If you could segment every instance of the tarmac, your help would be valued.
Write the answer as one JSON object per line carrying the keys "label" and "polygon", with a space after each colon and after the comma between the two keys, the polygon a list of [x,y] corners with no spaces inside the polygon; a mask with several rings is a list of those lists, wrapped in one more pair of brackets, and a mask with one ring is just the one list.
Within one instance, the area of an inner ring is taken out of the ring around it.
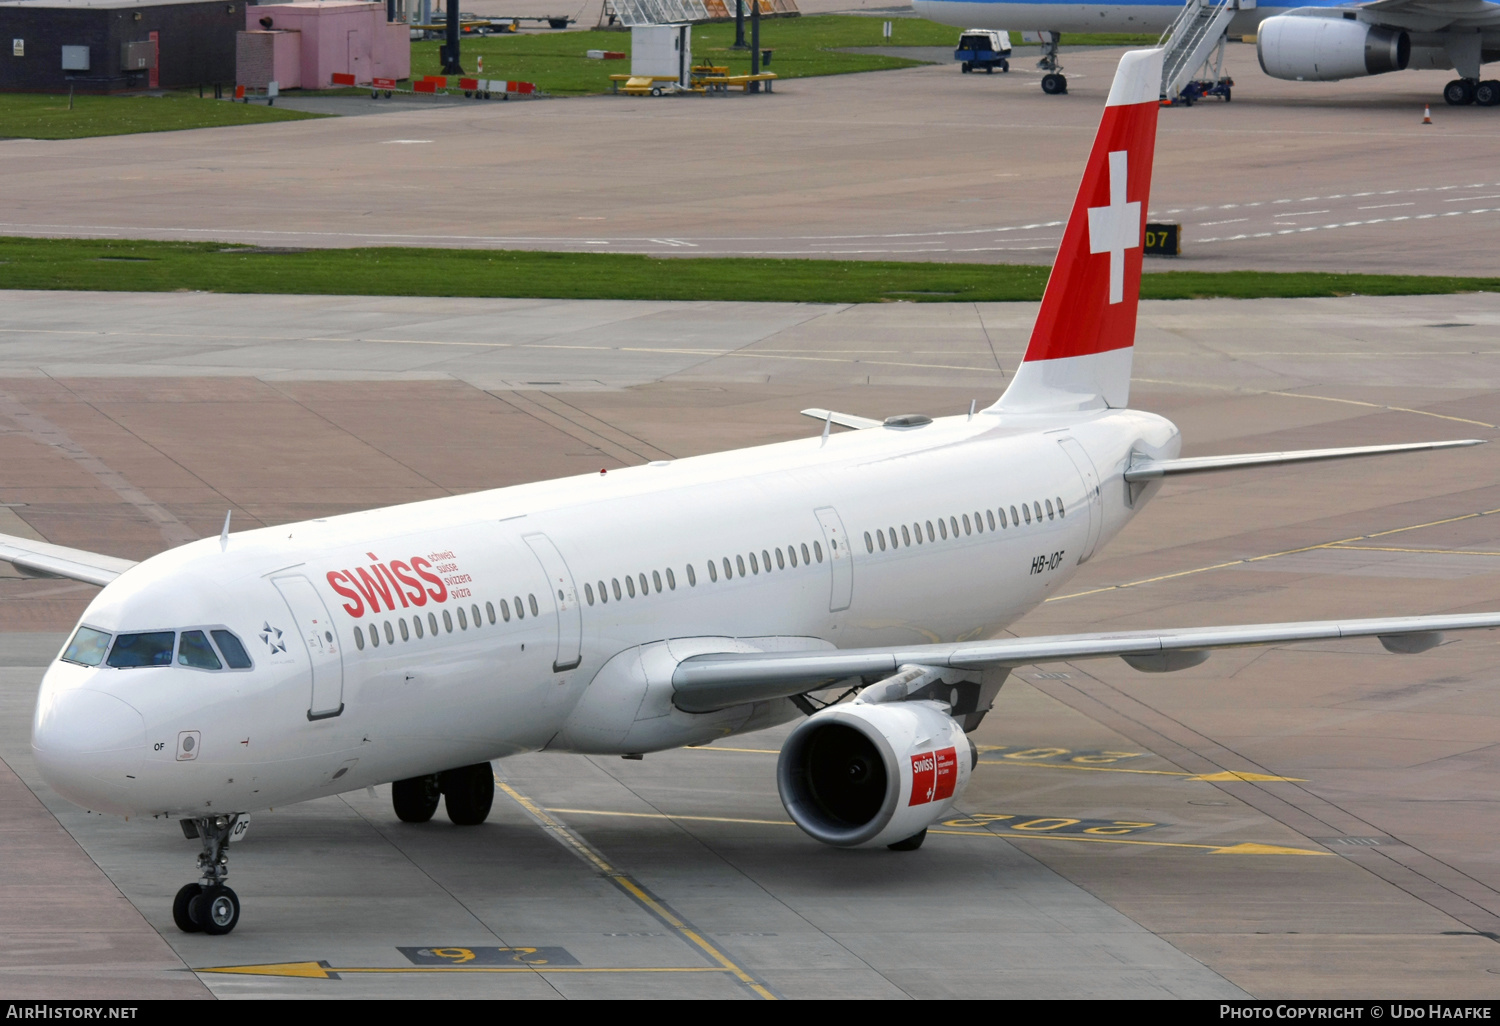
{"label": "tarmac", "polygon": [[[634,761],[538,753],[499,762],[496,811],[481,828],[399,824],[384,787],[257,814],[230,863],[244,918],[228,938],[180,934],[170,922],[170,896],[191,877],[195,850],[173,823],[105,818],[68,805],[37,777],[27,742],[38,677],[95,590],[82,584],[3,576],[0,594],[0,992],[19,997],[1200,997],[1495,997],[1500,991],[1497,637],[1467,633],[1422,656],[1393,656],[1366,640],[1234,651],[1170,676],[1139,674],[1113,659],[1021,668],[976,736],[982,759],[958,810],[914,853],[829,850],[790,826],[774,791],[774,763],[784,728]],[[817,432],[796,410],[819,405],[865,415],[957,411],[997,395],[1016,366],[1035,306],[902,303],[863,307],[83,293],[9,293],[0,360],[0,529],[135,558],[218,530],[227,507],[245,527]],[[1500,602],[1500,446],[1200,477],[1174,482],[1058,596],[1014,626],[1017,634],[1492,609]],[[1175,419],[1194,454],[1497,435],[1500,299],[1472,296],[1143,303],[1133,403]]]}
{"label": "tarmac", "polygon": [[[0,171],[10,186],[0,201],[0,234],[210,240],[293,247],[397,245],[640,253],[1047,263],[1055,250],[1120,49],[1064,50],[1068,95],[1042,95],[1033,48],[1017,48],[1010,74],[962,75],[952,62],[878,74],[783,80],[770,95],[440,101],[429,106],[361,97],[278,101],[328,110],[382,111],[374,116],[62,141],[0,140]],[[1232,44],[1225,65],[1235,82],[1232,103],[1213,100],[1161,112],[1151,216],[1184,227],[1179,269],[1485,274],[1500,261],[1500,175],[1494,168],[1495,111],[1440,103],[1447,72],[1407,72],[1337,83],[1283,83],[1259,72],[1253,46]],[[1434,124],[1420,123],[1430,103]]]}

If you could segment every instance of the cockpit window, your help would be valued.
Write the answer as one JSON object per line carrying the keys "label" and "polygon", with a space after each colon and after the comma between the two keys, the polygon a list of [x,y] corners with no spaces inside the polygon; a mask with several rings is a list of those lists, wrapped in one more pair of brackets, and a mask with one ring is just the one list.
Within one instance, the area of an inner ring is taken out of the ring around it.
{"label": "cockpit window", "polygon": [[251,660],[238,637],[230,631],[221,629],[210,631],[230,669],[249,669],[253,666]]}
{"label": "cockpit window", "polygon": [[167,665],[171,664],[176,634],[172,631],[123,634],[117,637],[107,661],[108,666],[119,668],[132,668]]}
{"label": "cockpit window", "polygon": [[218,670],[223,667],[203,631],[183,631],[179,644],[177,661],[179,665],[210,670]]}
{"label": "cockpit window", "polygon": [[110,637],[108,633],[85,627],[80,627],[60,658],[64,660],[86,666],[98,666],[104,659]]}

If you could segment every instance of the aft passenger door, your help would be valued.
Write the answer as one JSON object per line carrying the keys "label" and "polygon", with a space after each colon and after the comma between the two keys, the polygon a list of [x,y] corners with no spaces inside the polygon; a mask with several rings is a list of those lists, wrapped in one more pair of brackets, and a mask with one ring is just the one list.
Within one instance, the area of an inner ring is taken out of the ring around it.
{"label": "aft passenger door", "polygon": [[528,534],[523,539],[537,558],[550,585],[549,592],[556,610],[558,638],[553,672],[562,672],[576,668],[581,662],[581,609],[572,575],[564,559],[552,541],[545,534]]}
{"label": "aft passenger door", "polygon": [[1085,490],[1085,502],[1089,519],[1087,538],[1077,561],[1080,565],[1092,556],[1099,538],[1103,521],[1102,498],[1099,477],[1093,462],[1079,443],[1071,437],[1062,437],[1057,441],[1077,471]]}
{"label": "aft passenger door", "polygon": [[343,676],[342,659],[332,620],[321,598],[307,577],[295,575],[272,579],[287,605],[294,623],[294,633],[299,636],[309,659],[311,679],[311,695],[307,718],[313,720],[338,716],[344,709],[342,698]]}
{"label": "aft passenger door", "polygon": [[840,517],[832,507],[823,507],[814,511],[822,528],[831,574],[830,612],[839,612],[849,608],[852,601],[852,554],[847,543],[847,535]]}

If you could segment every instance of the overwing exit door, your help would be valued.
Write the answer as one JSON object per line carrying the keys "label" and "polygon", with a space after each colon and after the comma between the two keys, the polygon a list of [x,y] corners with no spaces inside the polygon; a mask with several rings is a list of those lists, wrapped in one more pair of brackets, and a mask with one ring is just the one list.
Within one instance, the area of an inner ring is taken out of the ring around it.
{"label": "overwing exit door", "polygon": [[565,561],[553,542],[546,535],[538,533],[524,536],[524,540],[537,558],[550,585],[549,592],[557,612],[558,642],[553,668],[555,673],[575,669],[581,662],[581,610],[574,581]]}
{"label": "overwing exit door", "polygon": [[309,659],[311,693],[307,719],[316,720],[338,716],[345,709],[342,698],[343,676],[342,658],[333,623],[322,600],[309,580],[299,574],[272,579],[286,603],[293,619],[294,630],[289,632],[299,636]]}
{"label": "overwing exit door", "polygon": [[836,612],[848,609],[852,600],[852,552],[847,543],[847,535],[840,517],[832,507],[823,507],[814,511],[822,529],[830,565],[831,579],[830,612]]}

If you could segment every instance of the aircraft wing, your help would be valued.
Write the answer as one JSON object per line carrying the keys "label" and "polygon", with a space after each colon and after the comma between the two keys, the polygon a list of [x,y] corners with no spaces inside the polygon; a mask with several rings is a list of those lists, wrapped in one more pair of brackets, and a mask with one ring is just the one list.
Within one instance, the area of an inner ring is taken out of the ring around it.
{"label": "aircraft wing", "polygon": [[1423,451],[1471,446],[1483,444],[1483,439],[1460,439],[1445,441],[1242,454],[1161,460],[1134,461],[1123,476],[1128,483],[1147,481],[1166,476],[1264,465],[1285,464],[1414,451]]}
{"label": "aircraft wing", "polygon": [[1041,662],[1119,656],[1136,668],[1150,673],[1185,668],[1202,662],[1213,649],[1377,636],[1389,652],[1416,653],[1438,646],[1445,631],[1500,628],[1500,612],[1244,625],[1141,632],[1088,633],[890,648],[735,654],[706,654],[689,657],[678,664],[673,675],[674,705],[687,712],[705,712],[738,704],[795,696],[855,676],[868,682],[889,676],[906,666],[978,670],[1006,668]]}
{"label": "aircraft wing", "polygon": [[101,586],[106,585],[136,564],[132,561],[15,536],[0,534],[0,559],[11,563],[28,576],[59,577]]}

